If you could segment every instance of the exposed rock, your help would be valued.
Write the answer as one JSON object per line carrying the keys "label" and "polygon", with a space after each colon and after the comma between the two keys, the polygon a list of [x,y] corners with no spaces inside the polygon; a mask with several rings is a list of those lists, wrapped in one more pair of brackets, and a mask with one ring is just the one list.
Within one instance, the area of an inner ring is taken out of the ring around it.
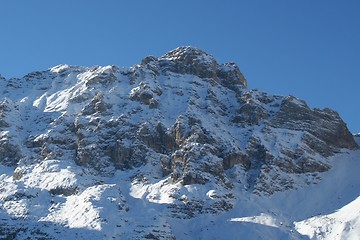
{"label": "exposed rock", "polygon": [[[282,101],[279,112],[276,114],[269,124],[275,127],[308,132],[314,136],[311,140],[307,140],[311,148],[316,148],[320,144],[324,146],[320,149],[318,149],[318,152],[325,156],[330,155],[333,151],[331,147],[335,149],[344,148],[355,149],[357,145],[345,124],[335,111],[328,109],[321,110],[317,109],[310,109],[304,102],[290,96]],[[328,149],[325,145],[329,145]],[[320,143],[322,140],[324,144]]]}
{"label": "exposed rock", "polygon": [[96,113],[102,113],[112,107],[112,105],[111,104],[107,104],[104,100],[104,98],[103,94],[98,94],[93,98],[91,102],[82,109],[82,114],[85,115],[90,115]]}
{"label": "exposed rock", "polygon": [[167,130],[163,124],[159,123],[156,125],[155,129],[151,129],[153,128],[153,126],[149,126],[149,124],[143,123],[139,128],[137,133],[142,141],[143,142],[149,147],[155,150],[156,152],[161,153],[170,153],[176,150],[178,147],[173,137],[167,133]]}
{"label": "exposed rock", "polygon": [[12,143],[10,139],[3,135],[4,136],[0,136],[0,163],[6,166],[15,166],[22,157],[20,150],[18,146]]}
{"label": "exposed rock", "polygon": [[223,85],[233,90],[235,90],[234,86],[236,85],[240,85],[244,87],[247,87],[247,81],[243,75],[240,71],[239,67],[233,62],[229,62],[229,63],[222,64],[218,66],[218,70],[217,75]]}
{"label": "exposed rock", "polygon": [[250,168],[251,162],[249,159],[249,156],[243,153],[239,150],[232,150],[228,153],[219,155],[223,158],[223,166],[225,170],[228,169],[232,168],[235,165],[240,165],[247,169]]}
{"label": "exposed rock", "polygon": [[189,47],[179,47],[167,53],[159,58],[159,64],[164,70],[182,74],[189,74],[197,76],[201,78],[212,78],[217,80],[220,79],[220,82],[225,86],[231,88],[235,85],[239,85],[243,87],[247,87],[247,82],[236,64],[232,62],[219,65],[214,57],[200,49],[187,46]]}
{"label": "exposed rock", "polygon": [[215,78],[217,71],[217,62],[212,56],[201,50],[193,47],[179,47],[165,54],[159,58],[160,66],[164,68],[169,71],[182,74],[191,74],[197,76],[201,78]]}
{"label": "exposed rock", "polygon": [[50,194],[55,195],[59,195],[70,196],[76,194],[78,191],[76,187],[70,187],[66,188],[62,187],[56,187],[58,188],[50,189],[49,192]]}

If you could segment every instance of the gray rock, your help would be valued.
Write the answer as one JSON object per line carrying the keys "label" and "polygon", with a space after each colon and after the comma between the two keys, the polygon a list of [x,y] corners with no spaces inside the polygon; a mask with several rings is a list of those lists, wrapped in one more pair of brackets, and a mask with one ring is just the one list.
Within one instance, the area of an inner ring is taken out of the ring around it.
{"label": "gray rock", "polygon": [[232,62],[219,65],[213,56],[197,48],[187,46],[189,47],[179,47],[165,54],[159,58],[159,64],[162,69],[166,71],[170,71],[175,73],[186,74],[191,74],[197,76],[201,78],[210,78],[214,79],[222,84],[227,87],[232,88],[236,85],[241,85],[239,86],[247,88],[247,82],[236,64]]}
{"label": "gray rock", "polygon": [[275,114],[274,118],[270,121],[270,125],[279,128],[284,128],[292,130],[302,131],[310,133],[313,137],[306,135],[305,140],[311,149],[317,150],[321,155],[326,156],[341,148],[355,149],[357,146],[352,135],[349,131],[337,112],[329,109],[320,110],[318,109],[310,109],[305,102],[299,100],[291,96],[289,96],[282,101],[279,112]]}
{"label": "gray rock", "polygon": [[13,144],[9,138],[4,138],[0,139],[0,164],[7,166],[16,166],[16,165],[23,156],[22,155],[19,146]]}

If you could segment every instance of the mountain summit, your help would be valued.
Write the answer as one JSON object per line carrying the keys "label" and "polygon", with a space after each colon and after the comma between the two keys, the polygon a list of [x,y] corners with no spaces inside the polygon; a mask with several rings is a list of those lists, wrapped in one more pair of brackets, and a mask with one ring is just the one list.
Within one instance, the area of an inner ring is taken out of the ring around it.
{"label": "mountain summit", "polygon": [[241,85],[245,87],[248,85],[246,80],[235,63],[231,62],[219,65],[213,56],[197,48],[191,47],[179,47],[165,54],[159,59],[159,63],[161,67],[167,66],[166,69],[175,73],[186,74],[191,74],[197,76],[201,78],[211,78],[220,81],[224,84],[232,85],[237,84]]}
{"label": "mountain summit", "polygon": [[[278,96],[247,88],[247,81],[234,62],[219,64],[210,54],[193,47],[179,47],[159,57],[149,56],[130,68],[113,66],[84,67],[60,65],[45,71],[31,73],[20,79],[0,79],[0,144],[1,184],[0,201],[1,209],[0,232],[8,239],[81,239],[85,237],[89,239],[198,239],[217,236],[213,229],[230,229],[226,239],[238,238],[229,234],[234,232],[231,215],[257,214],[267,210],[259,219],[273,225],[270,230],[261,223],[253,227],[243,227],[245,238],[302,238],[301,223],[298,231],[292,222],[300,220],[286,214],[279,201],[284,193],[294,196],[305,189],[321,185],[328,172],[336,171],[334,159],[347,158],[344,154],[359,156],[357,143],[338,114],[330,109],[312,109],[303,101],[291,96]],[[344,202],[336,201],[328,209]],[[287,228],[279,222],[290,224]],[[308,214],[315,214],[309,207]],[[270,206],[276,210],[270,212]]]}

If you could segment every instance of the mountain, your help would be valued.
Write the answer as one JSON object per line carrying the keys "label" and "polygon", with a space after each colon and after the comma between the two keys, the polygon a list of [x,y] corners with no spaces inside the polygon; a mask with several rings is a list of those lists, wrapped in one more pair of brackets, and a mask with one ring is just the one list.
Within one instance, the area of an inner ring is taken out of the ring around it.
{"label": "mountain", "polygon": [[0,215],[0,238],[9,239],[265,239],[341,239],[345,236],[349,239],[359,237],[359,178],[357,172],[360,166],[359,138],[352,135],[339,115],[331,109],[312,109],[303,101],[292,96],[279,96],[247,88],[247,81],[234,62],[219,64],[213,56],[195,47],[179,47],[159,57],[148,56],[132,67],[103,66],[87,67],[60,65],[47,70],[30,73],[22,78],[0,79]]}

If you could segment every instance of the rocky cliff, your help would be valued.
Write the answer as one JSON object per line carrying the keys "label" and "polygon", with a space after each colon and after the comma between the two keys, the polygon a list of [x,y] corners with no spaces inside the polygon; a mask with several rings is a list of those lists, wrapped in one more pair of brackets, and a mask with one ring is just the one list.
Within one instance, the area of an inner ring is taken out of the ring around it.
{"label": "rocky cliff", "polygon": [[[24,226],[21,238],[41,225],[47,224],[61,232],[61,228],[85,228],[99,230],[102,238],[118,237],[160,239],[172,239],[176,237],[172,230],[172,219],[190,219],[202,214],[213,214],[229,210],[239,201],[233,191],[245,191],[255,195],[264,196],[287,190],[300,188],[320,181],[322,172],[328,171],[332,167],[328,159],[341,151],[358,148],[346,125],[335,111],[328,109],[313,109],[308,107],[305,102],[292,96],[278,96],[255,90],[248,90],[246,80],[235,63],[219,64],[213,56],[199,49],[191,47],[180,47],[159,57],[148,56],[139,64],[129,68],[113,66],[84,67],[60,65],[45,71],[31,73],[20,79],[0,79],[0,162],[11,176],[3,175],[3,189],[12,189],[10,193],[2,193],[1,202],[3,211],[16,221],[5,225],[3,232],[10,236],[16,222],[22,219],[31,219],[34,223]],[[155,217],[160,213],[150,214],[153,223],[141,227],[137,226],[140,216],[128,209],[130,198],[140,199],[147,204],[165,203],[166,207],[160,211],[163,217]],[[56,238],[61,235],[38,231],[37,237],[45,236]],[[119,229],[103,236],[100,230],[107,227]],[[88,219],[80,222],[75,222],[75,217]],[[105,210],[106,200],[113,204]],[[114,211],[112,216],[107,215],[107,211]],[[76,201],[82,201],[83,205],[76,205]],[[72,216],[70,212],[76,212],[78,216]]]}

